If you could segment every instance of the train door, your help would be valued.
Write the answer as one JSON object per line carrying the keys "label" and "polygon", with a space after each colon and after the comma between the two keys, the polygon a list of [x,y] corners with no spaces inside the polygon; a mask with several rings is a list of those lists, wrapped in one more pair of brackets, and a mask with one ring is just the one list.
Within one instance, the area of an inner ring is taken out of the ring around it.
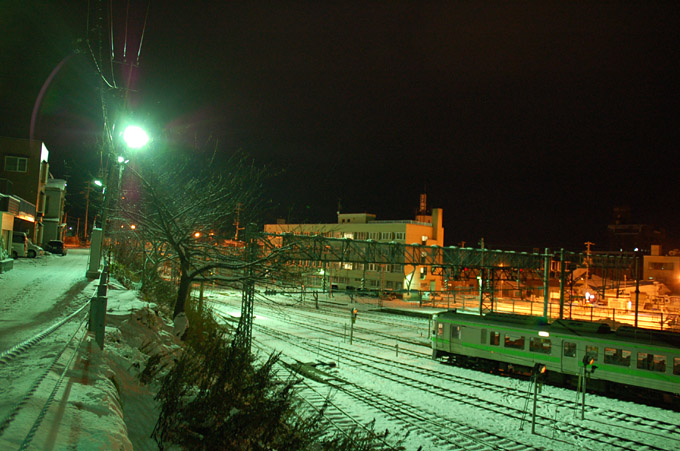
{"label": "train door", "polygon": [[[561,362],[561,372],[567,374],[578,374],[579,370],[579,366],[578,365],[579,361],[578,357],[579,353],[577,344],[578,343],[569,339],[562,339],[561,354],[560,360]],[[581,354],[583,354],[582,350]]]}

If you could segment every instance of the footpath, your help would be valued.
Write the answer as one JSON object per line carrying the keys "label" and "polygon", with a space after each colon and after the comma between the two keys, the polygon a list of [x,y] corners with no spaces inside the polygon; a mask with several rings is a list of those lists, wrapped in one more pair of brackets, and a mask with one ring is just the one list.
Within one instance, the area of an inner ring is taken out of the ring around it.
{"label": "footpath", "polygon": [[0,358],[0,376],[3,381],[0,398],[0,449],[69,449],[158,450],[158,445],[150,438],[160,410],[153,398],[158,382],[153,376],[159,369],[169,364],[181,348],[179,340],[174,337],[172,325],[161,317],[156,306],[139,300],[136,291],[126,289],[113,280],[107,293],[106,326],[104,349],[100,349],[91,333],[87,332],[88,305],[83,311],[47,337],[4,364]]}

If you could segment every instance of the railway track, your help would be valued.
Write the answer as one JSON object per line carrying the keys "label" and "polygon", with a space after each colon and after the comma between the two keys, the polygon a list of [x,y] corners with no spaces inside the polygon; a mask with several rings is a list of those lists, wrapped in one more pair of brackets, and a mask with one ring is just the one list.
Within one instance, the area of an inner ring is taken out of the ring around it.
{"label": "railway track", "polygon": [[[661,437],[668,437],[673,440],[680,440],[680,425],[670,422],[651,419],[628,411],[620,411],[608,409],[603,409],[593,406],[586,405],[585,411],[591,421],[598,422],[614,427],[625,429],[631,427],[653,429],[658,432],[645,431],[645,434]],[[491,391],[503,397],[511,395],[522,397],[523,393],[519,388],[513,392],[506,382],[497,384],[486,382],[482,385],[475,379],[458,375],[454,376],[449,373],[402,363],[398,361],[393,361],[393,365],[401,365],[404,370],[428,377],[435,375],[437,379],[447,380],[457,384],[463,384],[472,388],[476,387],[483,391]],[[287,318],[289,322],[335,336],[341,335],[337,330],[314,326],[311,321],[333,325],[332,321],[319,320],[318,317],[309,316],[304,322],[299,319]],[[556,409],[571,410],[574,406],[574,399],[569,400],[549,395],[543,395],[541,399],[543,403],[552,405]],[[431,362],[430,350],[428,346],[426,353],[411,350],[407,348],[401,348],[398,352]],[[356,341],[370,344],[383,349],[392,349],[391,346],[360,337],[355,337]],[[399,340],[399,336],[391,334],[390,339],[404,343],[416,343],[408,340]],[[354,329],[358,332],[372,333],[370,329]],[[605,418],[610,422],[604,422],[596,418]],[[365,354],[369,359],[374,357],[369,354]],[[384,338],[385,334],[380,333],[378,335]],[[379,316],[379,313],[375,313],[371,316]],[[341,319],[346,315],[340,315]]]}
{"label": "railway track", "polygon": [[[598,419],[577,423],[555,419],[558,412],[573,412],[575,402],[550,396],[541,396],[542,411],[553,411],[553,415],[542,414],[537,416],[537,426],[546,430],[552,435],[551,441],[564,439],[562,444],[574,446],[582,440],[610,449],[680,449],[680,433],[675,423],[653,420],[629,412],[604,410],[587,406],[588,416]],[[521,423],[527,415],[522,409],[508,406],[506,400],[511,396],[516,402],[525,398],[526,394],[521,389],[509,387],[505,384],[481,384],[471,378],[458,377],[448,373],[401,362],[377,358],[352,347],[351,355],[342,353],[343,365],[351,365],[357,369],[416,390],[422,390],[439,399],[465,404],[472,408],[483,409],[514,418]],[[312,340],[306,343],[297,336],[283,332],[263,329],[256,323],[255,328],[265,333],[274,335],[288,343],[318,354],[324,358],[333,359],[338,355],[338,347]],[[300,319],[297,311],[292,325],[328,335],[332,333],[337,337],[336,331],[317,326],[310,327],[310,318]],[[669,447],[659,447],[652,445],[645,438],[663,438],[669,443]],[[449,386],[466,385],[465,393],[455,392]],[[470,396],[469,388],[483,392],[484,396]],[[635,439],[627,430],[634,427],[637,435],[644,438]],[[412,353],[432,363],[429,355]],[[421,417],[433,416],[431,412],[419,410]],[[338,390],[346,389],[352,381],[345,381]],[[286,315],[286,321],[290,323],[292,315]],[[337,330],[337,322],[330,321],[326,324],[334,324]],[[386,416],[394,413],[382,411]],[[276,316],[275,312],[267,312],[272,316]],[[601,431],[607,427],[611,432]],[[488,446],[493,446],[491,437]],[[445,419],[450,425],[452,419]],[[486,399],[490,397],[497,401]]]}
{"label": "railway track", "polygon": [[[338,413],[330,413],[333,423],[349,427],[360,422],[367,423],[371,418],[364,417],[359,421],[347,411],[357,410],[347,402],[359,403],[377,413],[388,417],[402,430],[416,435],[424,441],[435,444],[438,449],[448,449],[452,450],[471,449],[482,451],[491,450],[534,451],[542,449],[482,428],[477,428],[456,419],[439,415],[372,389],[366,388],[356,383],[333,374],[327,374],[324,383],[335,392],[333,407],[343,413],[338,420]],[[263,326],[254,326],[259,330],[264,331],[268,336],[284,339],[289,343],[304,347],[309,351],[313,350],[316,344],[307,340],[301,341],[292,335]],[[316,404],[321,406],[322,400],[317,389],[313,397]],[[308,391],[304,389],[298,393],[304,397]],[[339,409],[338,404],[343,403],[348,406]],[[296,361],[298,367],[304,366],[303,362]],[[295,364],[286,365],[294,369]],[[292,358],[283,353],[289,361]],[[306,371],[297,373],[308,375]],[[345,396],[339,398],[338,394]]]}

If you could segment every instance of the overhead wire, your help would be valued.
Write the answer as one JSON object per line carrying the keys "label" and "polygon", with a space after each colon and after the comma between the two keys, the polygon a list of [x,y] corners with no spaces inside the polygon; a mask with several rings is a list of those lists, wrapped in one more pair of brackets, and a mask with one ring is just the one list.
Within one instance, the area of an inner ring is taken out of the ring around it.
{"label": "overhead wire", "polygon": [[[114,87],[118,88],[117,87],[115,79],[114,65],[115,53],[114,29],[113,22],[113,9],[112,0],[109,0],[109,36],[111,48],[110,60],[111,76]],[[126,31],[126,40],[127,38],[127,29]]]}

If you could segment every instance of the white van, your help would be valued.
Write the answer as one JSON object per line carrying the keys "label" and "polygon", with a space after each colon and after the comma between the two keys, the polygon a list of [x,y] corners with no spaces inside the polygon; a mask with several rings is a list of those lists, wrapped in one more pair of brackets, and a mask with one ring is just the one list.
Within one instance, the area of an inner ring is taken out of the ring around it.
{"label": "white van", "polygon": [[21,257],[26,257],[28,252],[28,239],[27,235],[23,232],[19,232],[15,231],[12,237],[12,249],[11,254],[14,259]]}

